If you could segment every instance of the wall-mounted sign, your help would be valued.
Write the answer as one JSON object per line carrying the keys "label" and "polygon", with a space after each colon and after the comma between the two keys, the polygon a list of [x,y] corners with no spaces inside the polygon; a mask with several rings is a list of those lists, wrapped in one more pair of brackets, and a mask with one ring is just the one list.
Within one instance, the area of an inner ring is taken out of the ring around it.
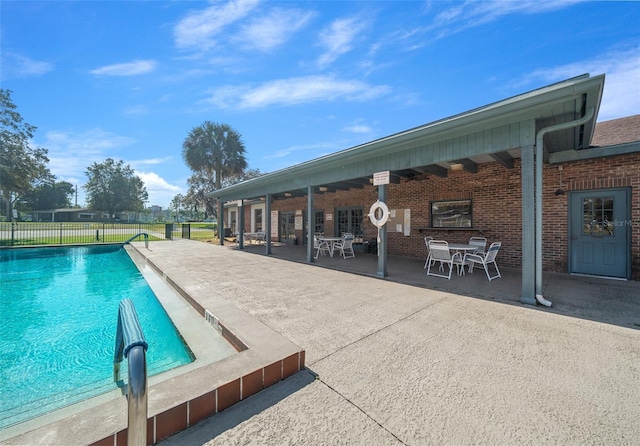
{"label": "wall-mounted sign", "polygon": [[302,230],[303,228],[303,217],[301,216],[295,216],[295,222],[294,220],[295,230]]}
{"label": "wall-mounted sign", "polygon": [[375,186],[389,184],[390,182],[390,171],[384,171],[380,172],[375,172],[373,175],[373,185]]}
{"label": "wall-mounted sign", "polygon": [[325,214],[325,220],[328,221],[332,221],[333,219],[333,215],[329,213]]}
{"label": "wall-mounted sign", "polygon": [[278,237],[278,215],[279,215],[277,210],[273,211],[271,211],[271,235],[274,239]]}

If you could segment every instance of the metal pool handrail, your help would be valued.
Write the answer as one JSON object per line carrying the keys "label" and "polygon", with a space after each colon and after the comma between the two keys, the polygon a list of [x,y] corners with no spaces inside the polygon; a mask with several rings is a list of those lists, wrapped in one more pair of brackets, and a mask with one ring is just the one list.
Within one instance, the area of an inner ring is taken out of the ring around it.
{"label": "metal pool handrail", "polygon": [[145,246],[146,249],[148,249],[148,243],[149,237],[148,233],[147,233],[142,232],[135,235],[124,242],[123,245],[129,243],[140,236],[144,236]]}
{"label": "metal pool handrail", "polygon": [[116,339],[114,355],[114,381],[119,382],[120,363],[125,356],[128,360],[128,422],[127,445],[132,446],[145,446],[147,437],[147,380],[146,351],[148,347],[141,329],[133,302],[129,299],[123,299],[119,305]]}

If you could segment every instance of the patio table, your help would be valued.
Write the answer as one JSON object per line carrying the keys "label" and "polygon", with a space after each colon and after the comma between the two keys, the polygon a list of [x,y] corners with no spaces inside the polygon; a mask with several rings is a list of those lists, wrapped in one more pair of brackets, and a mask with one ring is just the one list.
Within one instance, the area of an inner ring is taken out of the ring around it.
{"label": "patio table", "polygon": [[[460,252],[463,257],[467,252],[471,252],[475,251],[478,247],[473,245],[467,244],[449,243],[448,245],[450,250],[457,251],[455,252]],[[473,264],[469,264],[469,272],[473,272]],[[461,270],[464,275],[464,264],[461,269]]]}
{"label": "patio table", "polygon": [[328,246],[329,250],[330,257],[333,257],[333,243],[337,241],[342,241],[344,237],[324,237],[324,236],[318,238],[318,242],[321,243],[326,242]]}
{"label": "patio table", "polygon": [[244,235],[246,241],[250,242],[255,241],[256,243],[259,242],[266,242],[266,233],[264,232],[245,232]]}
{"label": "patio table", "polygon": [[467,252],[468,251],[473,251],[477,249],[478,247],[476,246],[467,244],[449,243],[448,245],[449,249],[456,251],[462,252],[463,254]]}

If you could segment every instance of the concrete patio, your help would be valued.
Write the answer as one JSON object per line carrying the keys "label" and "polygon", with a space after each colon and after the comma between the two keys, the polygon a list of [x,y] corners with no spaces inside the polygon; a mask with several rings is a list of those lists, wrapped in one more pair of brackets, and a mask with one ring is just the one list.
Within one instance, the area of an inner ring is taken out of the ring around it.
{"label": "concrete patio", "polygon": [[356,259],[322,258],[315,266],[294,261],[304,259],[304,247],[284,246],[268,258],[261,246],[244,250],[183,240],[151,244],[147,257],[160,267],[181,265],[183,280],[194,280],[306,350],[307,369],[162,442],[166,445],[203,444],[407,445],[444,444],[635,444],[640,436],[640,386],[640,283],[545,274],[545,296],[555,303],[552,309],[519,304],[520,275],[517,270],[504,269],[502,278],[489,283],[482,273],[444,279],[424,276],[423,259],[389,259],[389,278],[368,277],[362,273],[375,274],[376,257],[358,252]]}
{"label": "concrete patio", "polygon": [[[640,283],[636,282],[544,272],[543,277],[543,295],[554,303],[552,308],[523,305],[526,308],[555,313],[640,329]],[[388,276],[383,280],[475,298],[520,306],[522,271],[515,268],[500,267],[502,278],[489,282],[483,270],[476,268],[474,274],[456,275],[455,268],[450,280],[431,276],[427,277],[424,267],[425,259],[395,256],[388,256]],[[356,258],[344,259],[339,256],[319,256],[312,265],[379,279],[377,275],[377,255],[356,251]],[[272,245],[272,257],[306,264],[306,246],[288,245]],[[265,255],[265,247],[261,245],[248,245],[243,249],[248,253]],[[237,249],[236,245],[224,245],[229,248]],[[500,266],[500,255],[496,260]]]}

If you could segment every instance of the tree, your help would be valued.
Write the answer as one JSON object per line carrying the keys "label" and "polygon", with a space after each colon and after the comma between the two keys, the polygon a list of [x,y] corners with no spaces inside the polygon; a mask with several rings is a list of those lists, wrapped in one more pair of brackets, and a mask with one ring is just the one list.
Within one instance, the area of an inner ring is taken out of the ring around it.
{"label": "tree", "polygon": [[188,167],[196,173],[204,173],[209,178],[213,178],[215,183],[215,189],[220,189],[224,178],[242,173],[247,166],[245,155],[245,148],[241,139],[241,135],[227,124],[219,124],[206,121],[200,126],[192,129],[183,143],[183,158]]}
{"label": "tree", "polygon": [[30,191],[41,179],[45,179],[51,175],[46,165],[48,161],[46,148],[32,148],[29,143],[37,127],[24,122],[11,98],[11,90],[0,89],[0,202],[4,205],[2,214],[9,220],[12,215],[12,208],[20,197]]}
{"label": "tree", "polygon": [[222,187],[227,187],[231,185],[239,183],[257,177],[261,176],[262,174],[259,169],[249,169],[241,172],[228,177],[223,181]]}
{"label": "tree", "polygon": [[63,181],[57,182],[53,179],[38,185],[22,197],[22,200],[26,208],[30,210],[41,210],[71,207],[71,198],[75,191],[75,186],[69,182]]}
{"label": "tree", "polygon": [[169,210],[174,213],[174,218],[176,221],[180,221],[185,209],[185,197],[181,194],[177,194],[172,200],[169,206]]}
{"label": "tree", "polygon": [[88,167],[86,173],[88,180],[84,187],[87,192],[87,199],[90,209],[95,210],[107,211],[112,217],[117,213],[128,211],[139,212],[144,209],[144,204],[149,198],[143,182],[129,166],[125,166],[123,160],[115,161],[109,158],[102,163],[95,163]]}
{"label": "tree", "polygon": [[[199,172],[191,176],[187,181],[189,187],[187,195],[185,199],[187,203],[191,206],[194,211],[199,213],[203,208],[205,220],[211,216],[217,217],[217,200],[213,197],[208,195],[216,190],[213,179],[205,172]],[[261,172],[257,169],[249,169],[233,175],[227,176],[222,182],[222,187],[226,187],[261,175]]]}
{"label": "tree", "polygon": [[205,219],[216,215],[215,202],[213,198],[207,196],[206,194],[214,190],[214,181],[204,172],[200,172],[192,175],[187,181],[188,187],[188,191],[185,198],[190,207],[198,212],[202,211]]}

